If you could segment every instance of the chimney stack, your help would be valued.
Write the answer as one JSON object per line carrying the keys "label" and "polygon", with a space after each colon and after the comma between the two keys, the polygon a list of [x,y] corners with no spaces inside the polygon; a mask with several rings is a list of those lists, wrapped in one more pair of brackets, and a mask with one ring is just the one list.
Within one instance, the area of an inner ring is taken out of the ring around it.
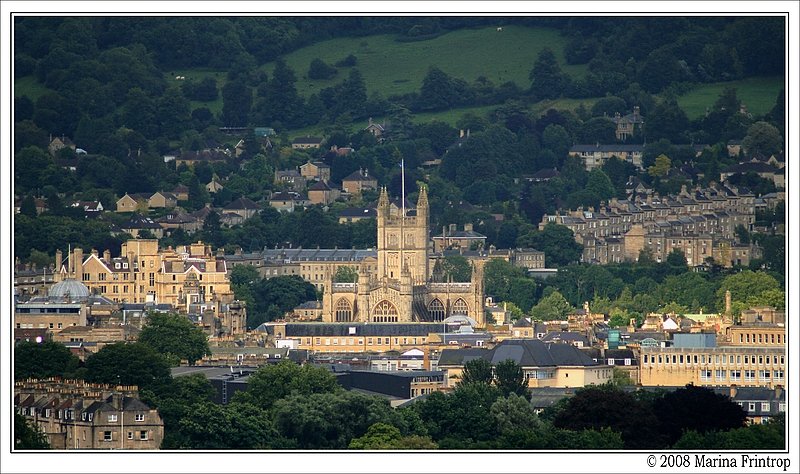
{"label": "chimney stack", "polygon": [[110,250],[106,249],[103,254],[103,259],[107,262],[105,263],[110,263],[111,259],[111,255]]}
{"label": "chimney stack", "polygon": [[76,248],[74,251],[74,260],[75,278],[82,281],[83,271],[83,250],[80,248]]}
{"label": "chimney stack", "polygon": [[737,386],[736,384],[732,384],[730,387],[730,390],[729,395],[731,399],[734,399],[737,394],[738,391]]}

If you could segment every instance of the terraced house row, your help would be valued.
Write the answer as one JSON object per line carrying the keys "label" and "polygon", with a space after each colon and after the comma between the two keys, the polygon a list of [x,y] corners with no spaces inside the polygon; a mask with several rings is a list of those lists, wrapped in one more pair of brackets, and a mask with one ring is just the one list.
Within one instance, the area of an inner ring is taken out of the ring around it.
{"label": "terraced house row", "polygon": [[755,197],[749,189],[726,184],[690,190],[684,186],[679,194],[660,197],[656,194],[632,194],[625,200],[612,199],[599,209],[579,209],[553,215],[544,215],[539,225],[540,230],[550,223],[564,225],[572,230],[576,241],[584,247],[582,262],[603,264],[637,260],[642,250],[649,250],[656,261],[664,261],[673,250],[681,250],[689,265],[696,266],[712,262],[722,266],[747,265],[750,260],[760,256],[760,249],[755,245],[741,243],[735,232],[739,226],[751,232],[755,217]]}

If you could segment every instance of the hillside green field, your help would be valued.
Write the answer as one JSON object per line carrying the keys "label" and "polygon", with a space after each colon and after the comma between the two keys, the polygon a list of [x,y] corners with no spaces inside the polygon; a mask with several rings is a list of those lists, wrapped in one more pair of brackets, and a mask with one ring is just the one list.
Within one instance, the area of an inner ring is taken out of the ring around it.
{"label": "hillside green field", "polygon": [[725,87],[732,87],[736,89],[738,98],[746,105],[749,112],[756,116],[761,116],[770,111],[775,104],[778,94],[785,86],[783,77],[778,76],[770,77],[752,77],[736,81],[702,84],[678,98],[678,103],[690,119],[695,119],[702,116],[705,112],[707,107],[711,106],[721,94]]}
{"label": "hillside green field", "polygon": [[[348,68],[339,68],[339,75],[329,80],[309,80],[305,77],[311,61],[317,57],[332,65],[352,53],[357,59],[357,67],[364,78],[368,94],[379,91],[384,97],[418,91],[430,66],[435,66],[452,76],[471,82],[483,75],[498,85],[511,80],[524,89],[530,85],[528,75],[538,55],[543,48],[548,47],[552,49],[561,63],[564,71],[574,77],[582,77],[586,71],[586,66],[569,66],[564,64],[563,51],[566,40],[555,29],[508,26],[498,32],[495,28],[463,29],[447,33],[432,39],[413,42],[397,42],[394,35],[380,35],[357,38],[341,38],[320,42],[290,53],[283,59],[296,71],[298,78],[297,86],[299,94],[307,96],[346,78],[349,72]],[[265,68],[269,73],[275,65],[267,64]]]}

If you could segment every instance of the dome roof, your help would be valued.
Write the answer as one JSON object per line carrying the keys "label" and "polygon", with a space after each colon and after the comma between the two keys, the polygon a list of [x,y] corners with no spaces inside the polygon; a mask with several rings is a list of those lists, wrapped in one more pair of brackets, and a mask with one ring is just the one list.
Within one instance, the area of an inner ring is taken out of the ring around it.
{"label": "dome roof", "polygon": [[69,278],[55,284],[49,289],[48,294],[50,298],[68,298],[72,300],[86,299],[90,296],[90,292],[87,286],[75,279]]}

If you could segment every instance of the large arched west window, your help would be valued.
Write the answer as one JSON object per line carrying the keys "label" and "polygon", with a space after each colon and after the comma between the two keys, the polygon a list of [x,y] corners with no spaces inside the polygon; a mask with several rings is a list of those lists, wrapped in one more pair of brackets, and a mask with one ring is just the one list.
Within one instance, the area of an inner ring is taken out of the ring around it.
{"label": "large arched west window", "polygon": [[464,316],[468,315],[469,311],[468,307],[466,303],[463,299],[459,298],[460,299],[456,300],[452,307],[452,315],[464,315]]}
{"label": "large arched west window", "polygon": [[433,321],[441,321],[445,319],[445,309],[443,303],[439,299],[435,299],[428,305],[428,311]]}
{"label": "large arched west window", "polygon": [[383,300],[375,306],[373,313],[373,322],[398,322],[398,313],[396,307],[390,302],[386,300]]}
{"label": "large arched west window", "polygon": [[338,322],[348,322],[352,320],[353,315],[352,308],[350,304],[346,299],[342,298],[337,303],[335,309],[335,320]]}

